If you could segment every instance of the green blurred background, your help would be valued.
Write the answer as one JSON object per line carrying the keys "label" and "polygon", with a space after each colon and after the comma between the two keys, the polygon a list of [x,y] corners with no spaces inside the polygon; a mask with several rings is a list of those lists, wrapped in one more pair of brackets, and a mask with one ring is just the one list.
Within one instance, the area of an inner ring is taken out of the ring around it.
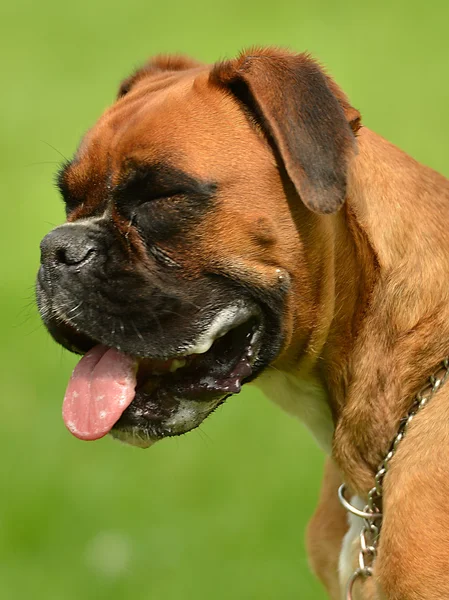
{"label": "green blurred background", "polygon": [[91,444],[77,441],[66,432],[60,416],[62,398],[75,358],[55,345],[40,325],[34,305],[34,279],[39,259],[38,242],[49,229],[63,220],[63,207],[53,186],[53,176],[62,157],[72,155],[80,137],[113,99],[119,81],[153,53],[181,51],[208,61],[229,57],[251,44],[278,44],[313,52],[327,67],[363,114],[365,123],[427,164],[449,175],[448,2],[324,2],[248,0],[165,2],[76,0],[72,2],[18,0],[0,7],[1,81],[0,195],[2,216],[0,298],[2,397],[0,428],[1,475],[0,516],[0,598],[5,599],[126,599],[323,599],[325,595],[308,570],[303,540],[304,530],[317,499],[323,457],[306,430],[252,389],[230,400],[199,429],[183,438],[166,441],[147,451],[126,447],[107,439]]}

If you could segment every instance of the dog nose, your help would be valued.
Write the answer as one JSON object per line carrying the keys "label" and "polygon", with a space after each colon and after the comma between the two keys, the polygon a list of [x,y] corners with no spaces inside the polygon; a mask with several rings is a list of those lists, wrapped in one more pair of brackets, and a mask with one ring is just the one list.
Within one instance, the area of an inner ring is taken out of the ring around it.
{"label": "dog nose", "polygon": [[40,246],[41,250],[41,262],[42,266],[58,267],[58,266],[79,268],[86,264],[97,252],[97,247],[88,229],[84,226],[79,226],[75,224],[63,225],[53,230],[43,238]]}

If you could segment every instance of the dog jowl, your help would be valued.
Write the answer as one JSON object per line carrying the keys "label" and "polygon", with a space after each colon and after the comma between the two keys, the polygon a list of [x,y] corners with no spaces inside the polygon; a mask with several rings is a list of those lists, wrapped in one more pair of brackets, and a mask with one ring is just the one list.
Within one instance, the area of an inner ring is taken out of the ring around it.
{"label": "dog jowl", "polygon": [[144,448],[160,438],[189,432],[229,396],[270,368],[291,364],[306,350],[317,324],[316,299],[321,289],[319,243],[315,260],[306,259],[307,233],[314,229],[321,214],[337,212],[345,199],[347,167],[356,152],[355,134],[360,118],[337,87],[308,56],[267,49],[241,55],[238,59],[209,66],[181,57],[156,57],[123,83],[117,99],[83,139],[73,159],[61,168],[57,182],[67,209],[67,222],[54,229],[43,239],[36,294],[42,319],[55,340],[72,351],[83,355],[68,384],[62,411],[67,428],[77,437],[91,441],[110,433],[115,437]]}

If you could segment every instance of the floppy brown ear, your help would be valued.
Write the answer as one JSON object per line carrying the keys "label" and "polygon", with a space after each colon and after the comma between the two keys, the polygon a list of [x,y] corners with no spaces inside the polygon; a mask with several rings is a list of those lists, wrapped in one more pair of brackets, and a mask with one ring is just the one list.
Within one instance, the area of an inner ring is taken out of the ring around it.
{"label": "floppy brown ear", "polygon": [[306,54],[297,55],[270,48],[240,55],[238,59],[217,64],[212,70],[210,78],[211,82],[230,89],[245,106],[260,125],[283,162],[287,173],[302,200],[310,210],[320,213],[335,213],[345,200],[348,163],[356,152],[355,134],[360,126],[360,114],[351,106],[343,93],[331,79],[327,77],[317,63]]}
{"label": "floppy brown ear", "polygon": [[135,84],[143,78],[163,72],[176,71],[180,71],[198,67],[203,64],[189,57],[175,54],[176,55],[158,55],[149,60],[145,65],[138,69],[121,83],[118,93],[117,98],[120,98],[127,94]]}

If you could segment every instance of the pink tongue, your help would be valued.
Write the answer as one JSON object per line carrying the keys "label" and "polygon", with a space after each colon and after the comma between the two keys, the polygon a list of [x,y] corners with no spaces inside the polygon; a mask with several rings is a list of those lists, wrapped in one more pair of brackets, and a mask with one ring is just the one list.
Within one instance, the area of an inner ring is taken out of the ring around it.
{"label": "pink tongue", "polygon": [[113,348],[97,345],[84,355],[75,368],[67,387],[63,405],[63,418],[66,426],[73,435],[80,439],[87,440],[99,439],[108,433],[132,401],[135,395],[137,361]]}

